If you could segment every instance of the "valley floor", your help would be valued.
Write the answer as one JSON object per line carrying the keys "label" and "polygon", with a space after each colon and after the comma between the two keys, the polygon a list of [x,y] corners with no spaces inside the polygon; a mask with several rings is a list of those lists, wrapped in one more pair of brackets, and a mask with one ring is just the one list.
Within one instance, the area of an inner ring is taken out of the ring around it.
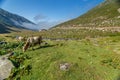
{"label": "valley floor", "polygon": [[[46,45],[42,44],[41,47],[37,46],[36,46],[34,51],[33,52],[31,48],[24,53],[22,52],[21,47],[14,48],[14,51],[15,53],[10,59],[13,63],[18,62],[20,63],[12,72],[10,76],[7,80],[12,80],[16,79],[25,80],[119,80],[120,78],[120,37],[118,36],[114,36],[116,37],[108,37],[94,38],[90,38],[79,40],[55,41],[47,40],[48,44]],[[66,70],[61,70],[59,65],[63,63],[67,63],[70,64],[68,69]],[[13,58],[16,57],[15,59]]]}

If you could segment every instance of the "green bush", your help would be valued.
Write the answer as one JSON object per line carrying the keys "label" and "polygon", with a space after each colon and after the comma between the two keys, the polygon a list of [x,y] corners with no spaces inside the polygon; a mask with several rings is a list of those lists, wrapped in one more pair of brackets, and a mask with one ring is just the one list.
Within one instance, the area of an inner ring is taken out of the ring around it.
{"label": "green bush", "polygon": [[[14,78],[18,80],[20,80],[20,76],[24,75],[29,75],[32,68],[31,65],[27,64],[29,65],[23,65],[23,64],[26,59],[30,59],[30,57],[27,57],[29,56],[22,54],[24,53],[19,52],[15,52],[13,56],[9,57],[9,61],[10,59],[15,67],[12,71],[11,74],[8,79],[5,80],[13,80]],[[18,74],[19,76],[17,76]]]}

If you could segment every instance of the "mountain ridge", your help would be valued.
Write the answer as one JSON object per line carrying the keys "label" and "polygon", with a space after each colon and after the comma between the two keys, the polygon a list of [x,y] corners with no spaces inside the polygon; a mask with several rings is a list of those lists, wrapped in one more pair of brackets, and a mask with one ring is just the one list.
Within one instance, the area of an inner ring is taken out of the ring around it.
{"label": "mountain ridge", "polygon": [[92,9],[88,11],[88,12],[76,18],[71,20],[58,25],[52,28],[61,27],[109,27],[120,26],[120,7],[119,3],[120,5],[120,0],[106,0],[100,4]]}
{"label": "mountain ridge", "polygon": [[29,29],[30,30],[29,26],[28,25],[28,24],[32,25],[36,25],[34,23],[23,17],[16,14],[14,14],[5,10],[1,8],[0,9],[0,26],[1,30],[0,28],[0,33],[7,33],[11,31],[15,31],[9,28],[11,27],[14,28],[18,29],[16,28],[21,29]]}

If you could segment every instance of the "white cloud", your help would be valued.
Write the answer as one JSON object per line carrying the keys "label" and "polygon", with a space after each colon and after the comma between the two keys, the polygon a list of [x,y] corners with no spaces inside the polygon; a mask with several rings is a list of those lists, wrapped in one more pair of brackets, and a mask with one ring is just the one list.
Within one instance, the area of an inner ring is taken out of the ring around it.
{"label": "white cloud", "polygon": [[41,29],[48,29],[58,24],[62,23],[62,21],[51,21],[53,22],[46,21],[42,21],[38,23],[37,26],[39,27],[39,31]]}
{"label": "white cloud", "polygon": [[47,16],[40,14],[38,15],[37,15],[33,18],[35,22],[38,22],[42,20],[42,21],[48,19]]}
{"label": "white cloud", "polygon": [[[33,27],[39,30],[42,29],[48,29],[54,26],[63,22],[63,20],[53,21],[50,20],[52,19],[48,19],[50,18],[44,15],[41,14],[37,15],[33,18],[35,22],[37,27]],[[25,24],[25,26],[29,26],[27,25]]]}
{"label": "white cloud", "polygon": [[39,29],[39,27],[37,27],[37,25],[30,23],[23,22],[19,22],[13,19],[11,19],[14,23],[15,25],[24,27],[30,29]]}
{"label": "white cloud", "polygon": [[37,26],[37,25],[29,23],[23,22],[25,23],[23,23],[20,25],[26,27],[24,28],[32,29],[36,29],[36,30],[40,28],[38,27]]}
{"label": "white cloud", "polygon": [[15,25],[20,26],[21,26],[21,23],[11,18],[11,20]]}

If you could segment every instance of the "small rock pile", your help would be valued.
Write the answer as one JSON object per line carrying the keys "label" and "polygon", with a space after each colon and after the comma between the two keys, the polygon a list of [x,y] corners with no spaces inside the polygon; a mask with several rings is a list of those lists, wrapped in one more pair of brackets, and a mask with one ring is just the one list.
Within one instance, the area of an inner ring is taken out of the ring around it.
{"label": "small rock pile", "polygon": [[70,64],[68,63],[61,63],[60,66],[60,70],[64,70],[63,71],[69,70],[70,66]]}

